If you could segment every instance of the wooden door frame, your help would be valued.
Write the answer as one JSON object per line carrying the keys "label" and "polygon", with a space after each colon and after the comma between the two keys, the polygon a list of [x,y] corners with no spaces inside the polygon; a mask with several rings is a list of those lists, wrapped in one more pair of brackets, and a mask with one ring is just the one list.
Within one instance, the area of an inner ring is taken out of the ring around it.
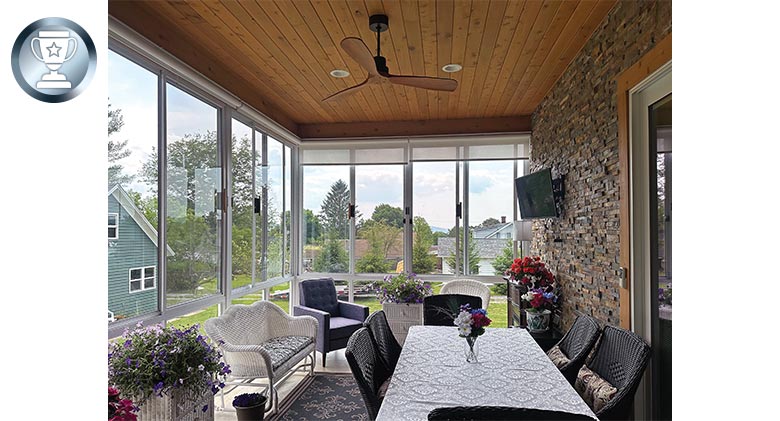
{"label": "wooden door frame", "polygon": [[670,33],[664,38],[658,42],[656,46],[645,54],[633,65],[619,74],[616,79],[617,83],[618,139],[619,151],[619,203],[620,209],[619,218],[620,222],[619,263],[623,271],[624,280],[619,287],[620,305],[619,317],[621,328],[631,330],[631,279],[630,275],[631,261],[631,196],[630,117],[629,113],[630,95],[630,90],[671,60],[672,56],[672,34]]}

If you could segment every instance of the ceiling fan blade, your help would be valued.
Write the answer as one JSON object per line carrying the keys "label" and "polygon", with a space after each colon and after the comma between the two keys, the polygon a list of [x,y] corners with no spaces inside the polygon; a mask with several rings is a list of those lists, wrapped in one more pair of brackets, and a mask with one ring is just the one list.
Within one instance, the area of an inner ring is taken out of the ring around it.
{"label": "ceiling fan blade", "polygon": [[368,71],[370,75],[378,75],[375,61],[371,52],[364,42],[361,39],[353,37],[349,37],[341,40],[341,46],[349,56],[355,60],[360,65]]}
{"label": "ceiling fan blade", "polygon": [[342,98],[350,95],[358,91],[369,83],[371,76],[370,76],[366,80],[359,84],[342,90],[335,93],[327,97],[322,100],[323,102],[330,101]]}
{"label": "ceiling fan blade", "polygon": [[432,90],[445,91],[453,92],[457,88],[458,82],[454,79],[430,77],[419,76],[389,75],[386,76],[390,82],[396,84],[420,88]]}

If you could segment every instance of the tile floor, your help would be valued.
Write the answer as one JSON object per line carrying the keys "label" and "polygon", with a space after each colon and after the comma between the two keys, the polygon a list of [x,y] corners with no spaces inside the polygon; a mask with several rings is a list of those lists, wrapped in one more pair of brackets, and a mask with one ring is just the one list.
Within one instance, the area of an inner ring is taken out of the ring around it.
{"label": "tile floor", "polygon": [[[226,393],[224,398],[226,407],[224,411],[220,411],[221,401],[220,392],[215,397],[215,421],[235,421],[237,418],[231,404],[233,397],[238,394],[243,393],[250,393],[262,390],[262,388],[248,387],[239,387],[228,393]],[[329,352],[327,356],[326,367],[322,367],[322,358],[321,353],[317,352],[315,372],[346,373],[350,373],[349,366],[344,354],[344,349]],[[304,377],[308,371],[299,371],[286,380],[279,389],[279,399],[281,403],[287,396]]]}

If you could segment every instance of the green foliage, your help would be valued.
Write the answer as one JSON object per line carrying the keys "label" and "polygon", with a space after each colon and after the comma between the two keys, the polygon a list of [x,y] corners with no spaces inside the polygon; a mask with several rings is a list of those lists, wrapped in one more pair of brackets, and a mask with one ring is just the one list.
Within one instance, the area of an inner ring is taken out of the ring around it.
{"label": "green foliage", "polygon": [[341,273],[348,272],[349,268],[349,257],[346,250],[342,245],[340,240],[331,237],[326,240],[319,255],[314,259],[313,266],[314,272],[335,273]]}
{"label": "green foliage", "polygon": [[123,185],[127,185],[133,181],[134,177],[130,175],[124,174],[122,165],[116,162],[131,155],[131,151],[127,147],[129,140],[112,140],[112,135],[120,131],[124,124],[123,117],[121,113],[121,109],[111,109],[111,104],[108,104],[108,162],[108,186],[111,187],[117,184]]}
{"label": "green foliage", "polygon": [[372,248],[368,253],[356,261],[356,271],[359,273],[385,273],[390,272],[393,268],[392,263],[388,262],[379,250]]}
{"label": "green foliage", "polygon": [[436,267],[436,257],[430,253],[430,249],[434,242],[434,237],[428,222],[422,217],[416,215],[413,219],[413,226],[414,236],[412,254],[412,270],[418,273],[432,273]]}
{"label": "green foliage", "polygon": [[485,220],[478,226],[475,228],[480,228],[489,227],[495,225],[500,224],[500,221],[498,219],[490,217]]}
{"label": "green foliage", "polygon": [[359,230],[359,237],[367,239],[370,247],[368,253],[356,262],[356,270],[361,273],[384,273],[393,270],[393,264],[387,260],[387,256],[394,245],[402,241],[400,237],[402,232],[402,228],[385,224],[383,221],[372,221],[373,223],[366,225]]}
{"label": "green foliage", "polygon": [[370,220],[393,227],[399,228],[403,229],[403,221],[404,217],[402,209],[398,207],[394,207],[387,204],[379,204],[375,209]]}
{"label": "green foliage", "polygon": [[514,260],[513,253],[513,244],[511,240],[508,240],[506,246],[502,250],[501,254],[497,256],[494,260],[492,264],[496,275],[503,276],[510,267]]}
{"label": "green foliage", "polygon": [[311,244],[319,241],[323,233],[323,228],[318,217],[312,211],[308,209],[304,209],[305,239],[305,244]]}
{"label": "green foliage", "polygon": [[[470,274],[479,274],[479,261],[480,259],[477,251],[476,244],[473,237],[473,231],[469,228],[469,241],[468,250],[469,270]],[[458,257],[462,256],[463,238],[463,227],[460,227],[458,231],[459,239],[458,247],[453,255],[447,258],[447,263],[451,268],[455,269],[456,256]],[[455,236],[455,227],[451,231],[451,236]]]}
{"label": "green foliage", "polygon": [[115,386],[126,396],[132,396],[136,405],[142,404],[153,395],[169,394],[175,390],[189,398],[200,396],[205,389],[215,393],[219,390],[221,381],[230,370],[221,360],[221,356],[214,344],[208,343],[205,337],[198,332],[199,325],[194,325],[184,330],[169,326],[156,325],[149,327],[140,327],[126,333],[118,340],[109,346],[108,370],[109,384]]}
{"label": "green foliage", "polygon": [[194,290],[204,281],[214,276],[218,270],[218,250],[216,246],[216,233],[215,218],[196,216],[193,210],[188,209],[185,217],[167,219],[168,244],[174,251],[175,255],[169,257],[167,272],[168,287],[170,292],[190,292]]}
{"label": "green foliage", "polygon": [[497,296],[506,296],[507,292],[507,285],[504,281],[500,283],[494,284],[491,288],[492,293]]}

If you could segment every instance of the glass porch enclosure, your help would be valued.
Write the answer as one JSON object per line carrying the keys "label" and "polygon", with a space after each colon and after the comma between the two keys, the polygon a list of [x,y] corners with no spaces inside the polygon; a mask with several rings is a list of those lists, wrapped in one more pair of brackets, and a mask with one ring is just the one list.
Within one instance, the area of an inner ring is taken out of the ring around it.
{"label": "glass porch enclosure", "polygon": [[[109,135],[117,151],[109,167],[120,188],[110,193],[109,232],[109,337],[117,336],[138,321],[190,325],[216,316],[229,305],[267,299],[288,311],[296,299],[296,282],[311,277],[327,276],[335,278],[340,299],[363,303],[373,310],[381,307],[367,284],[390,274],[415,271],[438,292],[442,282],[464,275],[502,286],[501,275],[517,252],[512,221],[519,219],[512,183],[521,173],[529,139],[524,135],[438,139],[382,139],[348,142],[302,142],[293,136],[272,130],[261,118],[238,111],[213,88],[179,74],[127,44],[112,39],[109,60],[112,110],[122,118]],[[494,290],[490,311],[502,326],[506,303],[499,302],[503,291]]]}

